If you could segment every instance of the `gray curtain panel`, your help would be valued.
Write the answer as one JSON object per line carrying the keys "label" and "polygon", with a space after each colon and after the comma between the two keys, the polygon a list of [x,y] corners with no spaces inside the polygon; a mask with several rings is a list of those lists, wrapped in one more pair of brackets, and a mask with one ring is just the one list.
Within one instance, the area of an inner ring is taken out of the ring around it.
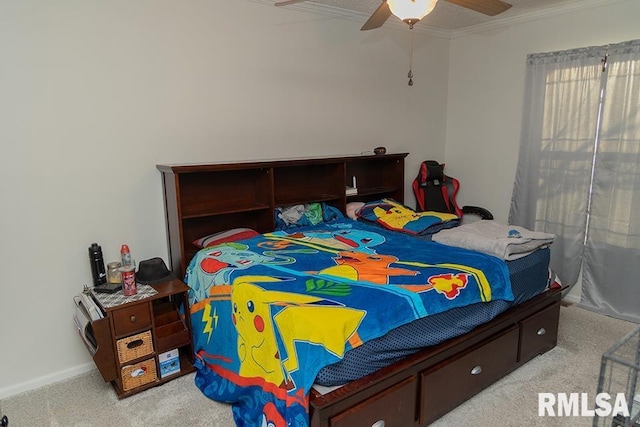
{"label": "gray curtain panel", "polygon": [[[557,235],[552,248],[552,267],[566,285],[575,286],[582,271],[582,305],[603,313],[640,322],[640,257],[640,152],[640,40],[618,44],[528,56],[526,96],[518,166],[509,219],[510,223]],[[608,55],[607,66],[604,70],[602,60]]]}

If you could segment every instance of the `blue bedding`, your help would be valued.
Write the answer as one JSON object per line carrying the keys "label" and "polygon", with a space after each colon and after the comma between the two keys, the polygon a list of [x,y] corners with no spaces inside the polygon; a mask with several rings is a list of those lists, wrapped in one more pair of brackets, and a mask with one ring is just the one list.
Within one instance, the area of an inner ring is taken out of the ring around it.
{"label": "blue bedding", "polygon": [[550,248],[545,248],[519,259],[507,262],[514,299],[513,301],[495,300],[484,303],[478,303],[452,309],[439,314],[422,318],[400,327],[379,338],[366,342],[361,346],[346,353],[343,359],[320,370],[315,383],[325,386],[337,386],[362,377],[387,366],[407,356],[425,348],[464,334],[478,326],[486,323],[513,306],[527,301],[547,289],[550,281],[549,274]]}
{"label": "blue bedding", "polygon": [[446,246],[433,242],[418,242],[413,238],[350,220],[339,220],[315,226],[271,233],[246,240],[203,249],[193,259],[188,267],[186,281],[190,288],[191,318],[196,356],[196,383],[205,395],[216,400],[232,403],[235,422],[239,426],[307,426],[309,391],[320,369],[341,360],[346,352],[417,319],[465,306],[499,300],[513,300],[507,267],[501,259],[475,252]]}

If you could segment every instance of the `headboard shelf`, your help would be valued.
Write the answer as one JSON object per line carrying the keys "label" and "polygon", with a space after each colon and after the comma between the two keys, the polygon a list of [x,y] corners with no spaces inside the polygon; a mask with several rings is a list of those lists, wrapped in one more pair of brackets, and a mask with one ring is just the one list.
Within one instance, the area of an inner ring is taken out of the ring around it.
{"label": "headboard shelf", "polygon": [[350,201],[359,197],[365,196],[374,195],[381,197],[385,197],[384,194],[390,194],[398,192],[400,190],[396,187],[372,187],[370,188],[358,189],[358,194],[351,195],[347,195],[347,199]]}
{"label": "headboard shelf", "polygon": [[193,214],[186,214],[181,217],[184,219],[190,219],[207,217],[237,213],[246,212],[251,212],[263,210],[270,209],[270,204],[257,204],[252,206],[246,206],[235,208],[229,206],[225,208],[220,209],[220,207],[205,211]]}
{"label": "headboard shelf", "polygon": [[[408,153],[393,154],[294,159],[235,163],[231,162],[179,165],[157,165],[162,176],[170,269],[183,276],[187,266],[197,249],[192,242],[205,235],[239,227],[252,228],[262,233],[272,231],[275,224],[274,211],[275,207],[314,202],[325,202],[345,213],[347,201],[366,201],[384,197],[390,197],[404,203],[404,160]],[[346,196],[345,186],[351,186],[355,176],[359,194]]]}
{"label": "headboard shelf", "polygon": [[287,198],[277,198],[275,202],[276,207],[293,205],[298,204],[302,204],[316,202],[339,202],[343,199],[344,195],[342,193],[336,194],[319,194],[313,193],[307,196],[303,195],[291,196]]}

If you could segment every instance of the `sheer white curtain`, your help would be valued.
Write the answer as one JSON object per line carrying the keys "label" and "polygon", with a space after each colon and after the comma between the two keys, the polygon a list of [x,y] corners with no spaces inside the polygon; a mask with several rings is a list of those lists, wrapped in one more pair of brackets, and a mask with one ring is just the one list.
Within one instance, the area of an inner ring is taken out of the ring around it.
{"label": "sheer white curtain", "polygon": [[[558,237],[552,248],[552,266],[565,284],[574,285],[583,269],[582,304],[597,311],[639,322],[640,318],[640,219],[640,50],[640,40],[619,44],[528,56],[527,86],[524,122],[517,173],[510,213],[510,222],[536,230],[554,233]],[[606,70],[602,61],[608,53]]]}
{"label": "sheer white curtain", "polygon": [[587,306],[615,316],[640,322],[640,41],[610,46],[607,75],[604,87],[604,98],[601,124],[594,168],[593,187],[584,259],[582,295],[582,303]]}
{"label": "sheer white curtain", "polygon": [[517,172],[510,214],[510,223],[531,229],[553,233],[557,236],[552,249],[552,265],[564,283],[572,285],[576,283],[580,272],[586,222],[586,214],[600,93],[602,59],[606,53],[606,48],[592,48],[547,54],[529,55],[528,60],[525,112]]}

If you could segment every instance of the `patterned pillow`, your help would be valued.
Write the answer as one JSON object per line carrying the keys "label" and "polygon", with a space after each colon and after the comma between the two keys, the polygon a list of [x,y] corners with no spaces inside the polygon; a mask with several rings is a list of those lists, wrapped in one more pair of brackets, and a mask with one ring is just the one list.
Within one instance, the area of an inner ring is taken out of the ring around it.
{"label": "patterned pillow", "polygon": [[356,220],[358,219],[358,210],[366,204],[362,202],[350,202],[346,204],[346,209],[347,217],[351,219]]}
{"label": "patterned pillow", "polygon": [[259,235],[258,231],[248,228],[235,228],[211,234],[208,235],[195,240],[191,243],[200,248],[203,248],[216,245],[227,242],[231,242],[251,238]]}
{"label": "patterned pillow", "polygon": [[455,214],[432,212],[434,211],[417,212],[410,208],[401,204],[393,199],[384,199],[367,203],[355,212],[359,218],[376,223],[387,229],[398,231],[414,235],[422,235],[431,234],[445,228],[450,228],[459,225],[460,219]]}

